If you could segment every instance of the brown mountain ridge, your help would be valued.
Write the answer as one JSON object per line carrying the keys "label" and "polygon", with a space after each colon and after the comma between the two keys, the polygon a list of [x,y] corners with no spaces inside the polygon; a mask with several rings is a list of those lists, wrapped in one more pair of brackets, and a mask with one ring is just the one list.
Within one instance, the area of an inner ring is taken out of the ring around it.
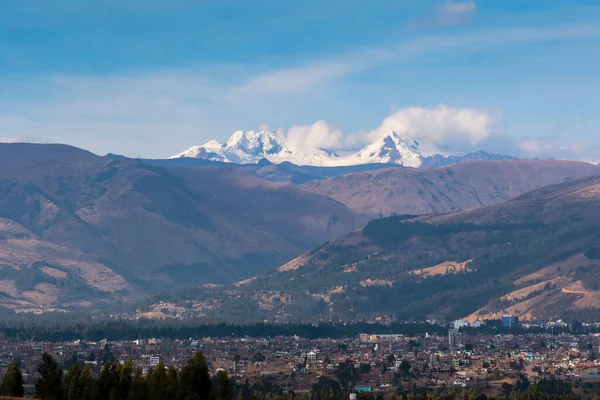
{"label": "brown mountain ridge", "polygon": [[[245,309],[244,313],[232,314],[241,319],[253,313],[280,321],[391,321],[432,318],[445,321],[466,317],[471,319],[496,317],[506,311],[535,321],[578,314],[600,316],[600,175],[535,190],[505,203],[467,211],[418,217],[412,216],[398,216],[372,221],[365,228],[316,248],[281,267],[275,272],[241,283],[234,294],[229,290],[226,299],[219,297],[218,290],[207,293],[196,292],[200,299],[207,295],[231,309]],[[224,318],[216,310],[209,318]]]}
{"label": "brown mountain ridge", "polygon": [[306,189],[334,198],[356,211],[376,218],[380,215],[387,216],[394,214],[435,214],[475,208],[495,204],[506,201],[534,189],[600,173],[598,166],[586,163],[552,160],[502,160],[503,161],[468,162],[435,169],[388,168],[380,170],[354,173],[326,180],[314,180],[301,186]]}
{"label": "brown mountain ridge", "polygon": [[43,305],[49,308],[66,307],[73,304],[136,298],[142,294],[191,282],[231,283],[278,265],[323,241],[335,238],[364,225],[366,218],[353,212],[335,200],[285,184],[268,183],[232,170],[208,168],[197,170],[187,180],[163,168],[148,165],[136,160],[103,158],[72,147],[55,145],[1,144],[0,149],[0,219],[3,229],[0,239],[0,260],[4,298],[11,307],[32,308]]}
{"label": "brown mountain ridge", "polygon": [[[227,285],[276,268],[317,245],[343,236],[365,225],[369,220],[364,211],[394,206],[393,211],[401,213],[411,212],[415,199],[396,195],[375,196],[379,190],[375,183],[366,182],[374,196],[359,202],[371,201],[370,205],[347,207],[343,201],[315,192],[310,186],[268,182],[226,166],[183,167],[163,168],[134,159],[102,157],[70,146],[58,145],[0,144],[0,289],[3,305],[20,310],[39,311],[133,301],[156,291],[167,290],[191,283]],[[485,198],[484,204],[497,202],[547,183],[561,182],[597,173],[598,167],[583,163],[532,161],[520,164],[508,160],[506,165],[501,162],[468,163],[438,170],[412,170],[395,168],[403,182],[383,185],[380,192],[385,193],[389,185],[396,185],[407,193],[435,193],[447,208],[458,210],[479,205],[472,198]],[[373,287],[386,279],[365,274],[365,287]],[[364,181],[363,173],[359,172],[342,178]],[[423,195],[422,207],[436,202]],[[328,281],[315,278],[318,284],[327,285]],[[484,194],[499,187],[499,193]]]}

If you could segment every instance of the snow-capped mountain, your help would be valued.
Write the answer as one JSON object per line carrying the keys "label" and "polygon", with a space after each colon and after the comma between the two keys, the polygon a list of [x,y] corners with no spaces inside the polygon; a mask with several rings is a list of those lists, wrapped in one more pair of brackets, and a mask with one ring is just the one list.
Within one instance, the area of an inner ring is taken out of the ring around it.
{"label": "snow-capped mountain", "polygon": [[274,163],[289,162],[298,165],[321,166],[344,166],[387,163],[401,165],[414,168],[422,166],[443,165],[475,159],[504,159],[509,157],[496,155],[485,152],[472,153],[464,156],[448,156],[444,154],[432,144],[421,140],[405,140],[394,131],[379,139],[357,152],[344,155],[325,149],[318,149],[310,153],[294,151],[286,144],[284,139],[278,136],[274,132],[262,131],[235,131],[225,144],[212,140],[200,146],[195,146],[170,158],[196,158],[229,163],[246,164],[255,164],[264,158]]}
{"label": "snow-capped mountain", "polygon": [[336,158],[336,154],[325,150],[317,150],[311,153],[294,152],[288,147],[283,139],[277,136],[274,132],[264,131],[257,132],[253,131],[235,131],[224,145],[212,140],[201,146],[195,146],[170,158],[177,158],[188,157],[205,159],[230,163],[247,164],[253,164],[265,158],[272,162],[277,163],[288,161],[298,165],[327,165]]}
{"label": "snow-capped mountain", "polygon": [[424,158],[437,153],[424,152],[421,148],[421,142],[417,140],[405,141],[395,132],[392,132],[388,135],[379,139],[348,158],[354,164],[390,163],[403,165],[409,167],[420,167]]}

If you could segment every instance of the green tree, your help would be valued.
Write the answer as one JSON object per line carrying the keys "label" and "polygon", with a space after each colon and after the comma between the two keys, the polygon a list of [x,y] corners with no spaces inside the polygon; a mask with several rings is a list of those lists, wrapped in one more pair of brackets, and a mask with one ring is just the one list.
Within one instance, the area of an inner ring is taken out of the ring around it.
{"label": "green tree", "polygon": [[230,380],[226,371],[219,371],[217,376],[219,388],[218,393],[217,400],[233,400],[233,394],[231,388],[231,384]]}
{"label": "green tree", "polygon": [[10,397],[24,397],[23,378],[22,374],[19,369],[17,361],[12,361],[9,365],[4,377],[4,378],[0,387],[0,395]]}
{"label": "green tree", "polygon": [[351,382],[353,383],[358,380],[358,375],[356,370],[352,361],[348,360],[348,361],[339,364],[337,369],[335,373],[339,383],[344,388],[348,388],[348,386]]}
{"label": "green tree", "polygon": [[94,381],[93,376],[91,370],[89,366],[85,366],[85,367],[81,372],[78,380],[78,384],[72,388],[73,390],[71,394],[69,392],[70,400],[91,400],[92,392],[94,385]]}
{"label": "green tree", "polygon": [[66,400],[78,400],[80,392],[79,387],[79,378],[81,374],[81,371],[77,363],[74,363],[69,369],[65,377],[64,384],[64,389],[63,398]]}
{"label": "green tree", "polygon": [[253,363],[260,362],[266,361],[264,360],[266,359],[265,356],[259,351],[257,351],[253,356],[251,360]]}
{"label": "green tree", "polygon": [[118,400],[119,382],[119,374],[120,364],[108,362],[104,366],[99,377],[96,381],[92,393],[93,400]]}
{"label": "green tree", "polygon": [[118,398],[123,400],[127,399],[130,390],[132,385],[132,376],[134,369],[134,365],[132,360],[128,360],[120,367],[119,374]]}
{"label": "green tree", "polygon": [[325,376],[321,376],[312,387],[311,392],[311,396],[315,399],[333,399],[342,397],[342,388],[338,382]]}
{"label": "green tree", "polygon": [[403,360],[400,365],[400,369],[402,372],[402,373],[404,376],[408,376],[410,373],[411,366],[409,362],[405,360]]}
{"label": "green tree", "polygon": [[128,400],[148,400],[148,388],[147,381],[144,377],[141,369],[139,367],[135,369],[134,375],[132,380],[132,384],[128,396]]}
{"label": "green tree", "polygon": [[209,375],[207,362],[202,352],[197,352],[187,363],[182,369],[181,374],[181,385],[183,392],[184,400],[208,400],[211,392],[212,383]]}
{"label": "green tree", "polygon": [[182,398],[182,392],[180,383],[178,373],[175,367],[172,366],[168,368],[167,375],[167,395],[170,400],[177,400]]}
{"label": "green tree", "polygon": [[149,400],[169,400],[167,390],[168,382],[166,369],[164,364],[161,361],[152,371],[148,373],[148,378]]}
{"label": "green tree", "polygon": [[38,369],[39,378],[35,385],[35,398],[46,400],[62,400],[63,398],[62,371],[52,357],[48,353],[44,353],[42,359],[42,363]]}

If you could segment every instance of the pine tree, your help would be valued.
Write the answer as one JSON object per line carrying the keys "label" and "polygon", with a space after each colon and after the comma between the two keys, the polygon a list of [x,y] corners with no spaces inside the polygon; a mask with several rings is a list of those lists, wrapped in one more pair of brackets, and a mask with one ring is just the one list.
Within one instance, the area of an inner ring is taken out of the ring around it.
{"label": "pine tree", "polygon": [[16,361],[12,361],[9,365],[4,377],[4,379],[0,388],[0,395],[10,397],[24,397],[23,377]]}
{"label": "pine tree", "polygon": [[93,387],[94,387],[94,381],[91,370],[87,365],[81,372],[78,379],[78,383],[74,389],[73,393],[69,394],[71,400],[91,400]]}
{"label": "pine tree", "polygon": [[212,384],[209,374],[206,360],[202,352],[197,352],[188,362],[183,368],[181,372],[181,383],[185,400],[209,400]]}
{"label": "pine tree", "polygon": [[220,400],[233,400],[233,395],[231,389],[230,380],[226,371],[220,371],[218,374],[218,379],[219,389],[217,399]]}
{"label": "pine tree", "polygon": [[169,400],[167,390],[168,382],[166,370],[164,365],[161,361],[148,375],[149,400]]}
{"label": "pine tree", "polygon": [[35,397],[44,400],[63,400],[62,371],[53,359],[48,353],[44,353],[42,359],[42,363],[38,369],[39,378],[35,385]]}
{"label": "pine tree", "polygon": [[167,395],[170,400],[178,400],[182,399],[182,394],[181,387],[178,374],[176,368],[171,366],[168,370],[167,375]]}
{"label": "pine tree", "polygon": [[141,368],[136,368],[134,374],[131,387],[128,396],[128,400],[148,400],[148,387],[147,380],[143,376]]}
{"label": "pine tree", "polygon": [[63,398],[66,400],[79,400],[79,379],[81,372],[79,367],[77,363],[74,363],[68,371],[65,377]]}
{"label": "pine tree", "polygon": [[118,399],[124,400],[128,397],[132,384],[132,374],[134,370],[134,365],[132,360],[127,360],[120,368],[119,375]]}

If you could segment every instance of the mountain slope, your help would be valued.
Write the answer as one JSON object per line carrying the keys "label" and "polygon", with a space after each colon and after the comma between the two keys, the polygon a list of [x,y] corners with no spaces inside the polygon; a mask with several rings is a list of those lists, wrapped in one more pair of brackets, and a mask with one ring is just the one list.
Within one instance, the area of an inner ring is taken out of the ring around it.
{"label": "mountain slope", "polygon": [[[271,182],[290,183],[298,185],[315,180],[325,179],[344,175],[355,172],[370,171],[387,168],[403,168],[402,166],[390,164],[371,164],[333,167],[301,166],[285,161],[278,164],[272,163],[266,159],[259,160],[257,164],[238,164],[207,160],[207,159],[183,157],[184,158],[162,159],[143,159],[142,161],[147,164],[169,168],[201,167],[205,166],[222,167],[226,166]],[[109,155],[110,158],[117,159],[125,158],[120,156]]]}
{"label": "mountain slope", "polygon": [[389,163],[402,165],[415,168],[421,166],[423,158],[435,154],[433,153],[423,153],[420,148],[420,141],[405,142],[396,132],[391,132],[390,134],[377,140],[373,143],[367,146],[354,155],[349,157],[348,162],[354,164]]}
{"label": "mountain slope", "polygon": [[[0,238],[0,251],[5,254],[2,269],[7,276],[19,280],[22,273],[33,274],[32,285],[47,283],[37,271],[40,262],[78,280],[82,274],[66,271],[67,266],[82,263],[117,276],[126,283],[121,297],[126,298],[155,289],[162,289],[189,282],[222,283],[233,282],[280,264],[324,240],[328,240],[360,227],[368,219],[354,213],[336,201],[286,184],[272,184],[230,169],[198,168],[191,174],[175,174],[165,169],[148,165],[136,160],[103,158],[68,146],[12,144],[0,144],[0,216],[16,234],[23,230],[32,240],[30,261],[23,264],[11,262],[12,244]],[[58,245],[62,255],[52,255]],[[91,287],[95,282],[86,282],[85,287]],[[299,218],[290,218],[294,211]]]}
{"label": "mountain slope", "polygon": [[317,193],[334,198],[356,211],[375,217],[379,215],[443,213],[489,205],[508,200],[533,189],[600,173],[600,168],[592,164],[566,161],[546,160],[506,160],[463,163],[436,169],[387,169],[350,174],[326,180],[317,180],[306,183],[302,187]]}
{"label": "mountain slope", "polygon": [[182,178],[191,187],[199,191],[206,191],[216,198],[227,200],[227,211],[233,213],[249,223],[264,225],[275,231],[287,241],[301,249],[313,247],[315,242],[319,243],[325,240],[337,238],[367,223],[369,218],[353,212],[342,204],[330,198],[287,184],[268,182],[261,179],[243,174],[226,167],[208,167],[199,169],[193,168],[175,168],[170,171]]}
{"label": "mountain slope", "polygon": [[[400,216],[373,221],[363,229],[321,246],[280,267],[277,271],[239,284],[235,292],[228,290],[226,299],[218,291],[196,292],[199,300],[222,301],[224,311],[209,314],[208,318],[224,318],[228,311],[237,307],[256,310],[259,316],[281,321],[380,321],[434,318],[448,321],[460,317],[483,318],[509,312],[531,319],[564,317],[569,314],[595,311],[598,316],[600,306],[600,176],[596,176],[539,189],[502,204],[467,211],[422,217]],[[244,314],[234,314],[238,320],[244,320]]]}

